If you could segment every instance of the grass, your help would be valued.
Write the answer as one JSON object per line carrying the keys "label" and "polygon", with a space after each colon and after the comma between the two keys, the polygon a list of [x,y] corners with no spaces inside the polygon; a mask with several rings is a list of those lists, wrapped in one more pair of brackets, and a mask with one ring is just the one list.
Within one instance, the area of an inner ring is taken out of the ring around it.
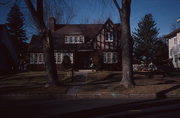
{"label": "grass", "polygon": [[[148,78],[146,75],[140,74],[136,74],[134,75],[136,86],[132,88],[127,89],[122,86],[119,84],[121,79],[121,72],[101,71],[103,72],[94,72],[87,74],[88,78],[86,81],[87,85],[82,85],[80,91],[79,89],[79,93],[85,94],[100,93],[107,93],[128,94],[147,94],[160,93],[164,92],[166,94],[180,94],[180,80],[179,75],[171,77],[167,77],[163,78],[160,76],[152,78]],[[0,94],[14,94],[18,93],[29,94],[62,94],[66,93],[71,86],[65,86],[50,88],[46,88],[44,87],[46,83],[47,78],[45,72],[25,72],[23,73],[19,73],[11,75],[0,76]],[[67,72],[58,72],[59,78],[65,83],[70,83],[71,81],[70,76],[66,76],[71,74]]]}

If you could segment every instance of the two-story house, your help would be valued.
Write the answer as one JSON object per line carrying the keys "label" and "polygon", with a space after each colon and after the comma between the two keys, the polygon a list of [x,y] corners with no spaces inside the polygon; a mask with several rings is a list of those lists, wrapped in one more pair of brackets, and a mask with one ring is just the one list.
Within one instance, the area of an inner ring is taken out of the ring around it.
{"label": "two-story house", "polygon": [[175,68],[180,68],[180,28],[177,29],[165,36],[166,39],[167,37],[168,41],[169,55],[169,59],[171,59],[173,64]]}
{"label": "two-story house", "polygon": [[[57,69],[61,69],[63,58],[65,55],[69,56],[72,64],[74,65],[75,69],[89,69],[91,64],[93,63],[93,64],[96,69],[115,70],[119,70],[121,67],[120,45],[120,24],[113,24],[113,22],[109,19],[104,23],[106,24],[56,24],[56,22],[54,18],[50,18],[49,23],[49,29],[51,30],[53,39],[54,39],[54,52],[57,68]],[[30,55],[30,61],[31,69],[35,70],[40,70],[44,69],[44,58],[43,51],[42,40],[40,40],[38,36],[34,35],[31,40],[29,49]]]}

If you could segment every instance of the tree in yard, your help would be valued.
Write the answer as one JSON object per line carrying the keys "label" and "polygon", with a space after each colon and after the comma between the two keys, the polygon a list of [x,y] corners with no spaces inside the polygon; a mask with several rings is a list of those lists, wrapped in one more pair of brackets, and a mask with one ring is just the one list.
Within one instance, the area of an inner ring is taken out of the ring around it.
{"label": "tree in yard", "polygon": [[155,43],[154,47],[155,53],[153,58],[153,62],[157,64],[159,64],[163,61],[167,60],[168,58],[168,46],[166,40],[167,39],[162,38],[158,38],[158,39]]}
{"label": "tree in yard", "polygon": [[8,15],[7,22],[7,27],[9,31],[10,35],[11,38],[16,50],[18,58],[18,66],[21,71],[23,69],[21,69],[25,60],[27,56],[27,43],[25,41],[27,40],[26,35],[24,28],[24,22],[25,20],[23,14],[20,10],[19,6],[16,4],[14,4],[11,9]]}
{"label": "tree in yard", "polygon": [[153,62],[153,58],[154,59],[156,54],[157,54],[159,50],[156,49],[160,47],[160,45],[158,45],[163,43],[159,40],[158,39],[159,29],[157,29],[155,21],[153,18],[154,17],[150,14],[146,14],[138,24],[138,28],[134,30],[136,31],[134,33],[133,31],[134,47],[134,54],[135,58],[139,60],[144,62],[147,67],[149,63]]}
{"label": "tree in yard", "polygon": [[[41,40],[43,40],[43,47],[45,59],[45,62],[46,70],[48,78],[46,86],[58,86],[59,84],[57,73],[57,71],[55,61],[54,54],[53,39],[50,31],[45,24],[44,20],[43,11],[43,0],[36,0],[36,7],[34,7],[32,1],[30,0],[24,0],[27,6],[32,17],[37,28],[38,29]],[[36,8],[38,9],[35,9]]]}
{"label": "tree in yard", "polygon": [[135,83],[134,84],[133,77],[132,60],[132,40],[130,30],[130,20],[131,4],[131,0],[121,0],[121,5],[117,0],[113,0],[114,3],[119,13],[121,22],[121,36],[122,52],[122,77],[121,84],[125,86],[126,88],[131,87],[133,87]]}

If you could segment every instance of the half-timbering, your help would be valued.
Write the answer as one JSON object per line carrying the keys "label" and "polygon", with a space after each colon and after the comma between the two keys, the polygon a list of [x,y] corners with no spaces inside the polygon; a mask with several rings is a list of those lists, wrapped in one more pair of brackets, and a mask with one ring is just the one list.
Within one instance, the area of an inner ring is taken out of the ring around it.
{"label": "half-timbering", "polygon": [[[98,70],[120,70],[121,68],[120,39],[120,24],[113,24],[113,22],[109,19],[107,20],[105,24],[56,24],[55,20],[54,18],[50,18],[49,25],[50,30],[51,30],[54,41],[54,54],[58,70],[62,68],[62,64],[64,56],[68,55],[74,68],[78,70],[79,69],[85,69],[94,68]],[[44,59],[42,42],[39,38],[39,37],[34,35],[32,38],[29,49],[30,55],[30,68],[34,70],[40,70],[44,69]]]}

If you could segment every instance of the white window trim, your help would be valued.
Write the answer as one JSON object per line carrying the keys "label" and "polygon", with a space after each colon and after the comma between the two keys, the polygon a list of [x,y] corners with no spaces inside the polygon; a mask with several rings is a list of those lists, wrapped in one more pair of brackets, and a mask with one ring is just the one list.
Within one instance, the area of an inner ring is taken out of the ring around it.
{"label": "white window trim", "polygon": [[113,42],[114,38],[113,34],[111,33],[113,32],[106,32],[105,37],[105,42]]}
{"label": "white window trim", "polygon": [[[104,52],[103,55],[104,61],[103,59],[104,63],[109,64],[118,63],[117,54],[117,52]],[[114,58],[115,56],[115,60],[114,62]]]}
{"label": "white window trim", "polygon": [[[66,36],[65,37],[65,44],[80,44],[84,43],[84,36],[82,35],[68,35]],[[70,41],[70,37],[72,41],[71,43]],[[76,40],[75,42],[75,38],[76,36]]]}
{"label": "white window trim", "polygon": [[44,64],[44,54],[42,53],[30,53],[30,64]]}
{"label": "white window trim", "polygon": [[[44,60],[44,54],[42,53],[30,53],[30,64],[44,64],[45,63]],[[71,63],[73,63],[74,59],[73,61],[73,53],[64,53],[56,52],[54,53],[55,59],[56,64],[62,64],[63,58],[65,55],[70,56]]]}

